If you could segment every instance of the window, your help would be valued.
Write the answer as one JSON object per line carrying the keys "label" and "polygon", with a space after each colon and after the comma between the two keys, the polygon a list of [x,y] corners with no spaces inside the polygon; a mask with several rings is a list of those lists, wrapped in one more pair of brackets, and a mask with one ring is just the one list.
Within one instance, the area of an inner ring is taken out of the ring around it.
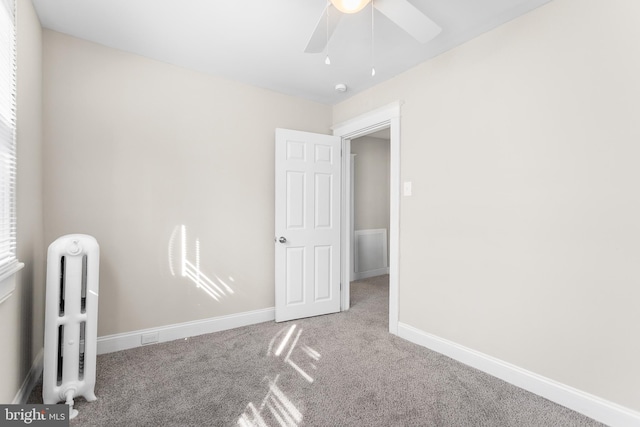
{"label": "window", "polygon": [[[16,255],[16,205],[15,201],[16,181],[16,39],[15,16],[15,0],[0,0],[0,280],[4,279],[18,269],[18,263]],[[0,295],[1,301],[4,295]]]}

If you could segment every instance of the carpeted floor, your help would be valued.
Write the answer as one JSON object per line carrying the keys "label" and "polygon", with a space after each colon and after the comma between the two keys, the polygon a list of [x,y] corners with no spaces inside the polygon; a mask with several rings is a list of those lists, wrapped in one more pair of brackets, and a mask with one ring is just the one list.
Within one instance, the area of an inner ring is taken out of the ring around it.
{"label": "carpeted floor", "polygon": [[[352,308],[347,312],[278,324],[270,322],[202,336],[102,355],[97,360],[96,402],[88,403],[81,398],[75,400],[79,415],[71,422],[72,426],[435,426],[602,426],[593,420],[441,355],[388,334],[388,275],[351,283]],[[30,395],[29,403],[42,403],[39,384]]]}

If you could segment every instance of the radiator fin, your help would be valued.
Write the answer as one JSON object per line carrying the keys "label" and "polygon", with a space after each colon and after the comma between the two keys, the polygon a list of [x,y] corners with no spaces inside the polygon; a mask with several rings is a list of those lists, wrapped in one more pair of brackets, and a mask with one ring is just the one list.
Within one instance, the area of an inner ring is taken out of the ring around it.
{"label": "radiator fin", "polygon": [[58,336],[57,359],[57,376],[56,383],[58,386],[61,385],[63,377],[63,356],[64,334],[64,325],[60,325],[58,328]]}
{"label": "radiator fin", "polygon": [[65,256],[60,256],[60,273],[59,284],[60,282],[59,291],[59,317],[65,316]]}
{"label": "radiator fin", "polygon": [[79,347],[79,358],[78,375],[80,380],[84,379],[84,375],[85,353],[85,334],[86,322],[80,322]]}
{"label": "radiator fin", "polygon": [[85,254],[82,258],[82,266],[81,289],[81,313],[86,313],[86,303],[87,281],[87,257]]}

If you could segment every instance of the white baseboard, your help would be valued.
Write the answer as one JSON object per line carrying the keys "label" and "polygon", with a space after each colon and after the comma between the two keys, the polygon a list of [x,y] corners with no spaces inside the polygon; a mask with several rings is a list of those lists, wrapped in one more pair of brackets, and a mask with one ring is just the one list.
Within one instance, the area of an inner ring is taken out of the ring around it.
{"label": "white baseboard", "polygon": [[382,268],[360,272],[354,272],[353,275],[353,279],[351,280],[361,280],[366,279],[372,277],[388,274],[389,274],[389,268],[387,267],[383,267],[385,268]]}
{"label": "white baseboard", "polygon": [[191,337],[240,327],[275,320],[275,308],[264,309],[201,320],[130,332],[99,337],[97,340],[97,353],[102,354],[114,352],[142,346],[142,335],[158,333],[158,341],[146,345],[153,344]]}
{"label": "white baseboard", "polygon": [[37,354],[27,375],[16,395],[13,400],[12,404],[25,404],[29,396],[40,376],[43,370],[43,357],[44,349],[42,348]]}
{"label": "white baseboard", "polygon": [[493,357],[425,332],[400,322],[398,326],[398,335],[403,338],[414,343],[430,349],[510,383],[608,425],[618,427],[640,427],[640,413],[611,402],[526,370]]}

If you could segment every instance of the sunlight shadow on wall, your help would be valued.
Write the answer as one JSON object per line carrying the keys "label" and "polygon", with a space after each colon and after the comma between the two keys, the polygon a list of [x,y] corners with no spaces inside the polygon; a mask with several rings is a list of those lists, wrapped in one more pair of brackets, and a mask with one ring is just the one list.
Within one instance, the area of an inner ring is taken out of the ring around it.
{"label": "sunlight shadow on wall", "polygon": [[[175,227],[170,237],[168,246],[169,268],[172,276],[179,276],[187,278],[195,284],[197,288],[201,289],[212,298],[217,301],[226,296],[234,293],[233,289],[223,280],[218,276],[213,274],[215,281],[202,272],[200,265],[200,242],[197,237],[194,244],[195,252],[195,260],[189,260],[187,252],[188,243],[186,225],[181,225]],[[176,241],[179,237],[179,241],[178,254],[176,254]],[[231,277],[229,281],[234,281]]]}

